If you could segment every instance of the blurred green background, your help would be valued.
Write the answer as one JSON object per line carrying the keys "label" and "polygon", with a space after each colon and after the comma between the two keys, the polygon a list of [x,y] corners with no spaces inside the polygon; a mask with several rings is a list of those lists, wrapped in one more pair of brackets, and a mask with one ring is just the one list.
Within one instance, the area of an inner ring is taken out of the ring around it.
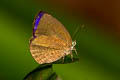
{"label": "blurred green background", "polygon": [[[103,8],[97,8],[94,10],[90,8],[84,8],[84,6],[77,6],[81,4],[82,4],[82,0],[78,4],[77,0],[73,0],[64,2],[58,0],[58,2],[54,0],[53,1],[31,0],[0,0],[0,55],[0,80],[21,80],[31,71],[40,65],[36,63],[32,57],[29,50],[29,39],[32,35],[32,24],[35,14],[40,10],[45,11],[49,13],[55,17],[64,24],[67,29],[70,33],[72,35],[77,27],[79,27],[83,24],[86,26],[78,31],[76,39],[77,43],[76,47],[79,55],[80,55],[80,60],[74,63],[66,64],[54,64],[53,69],[62,79],[63,80],[120,80],[120,53],[119,32],[120,31],[118,27],[114,27],[118,25],[114,25],[115,21],[111,18],[108,18],[104,16],[98,15],[95,16],[94,14],[96,14]],[[87,0],[84,4],[89,5],[90,0],[88,3]],[[114,19],[114,16],[110,13],[113,18]],[[104,10],[100,12],[103,12],[107,10]],[[101,16],[101,19],[97,18]],[[114,21],[113,25],[111,25],[113,21]],[[87,15],[82,15],[85,14]],[[117,20],[116,21],[118,23]]]}

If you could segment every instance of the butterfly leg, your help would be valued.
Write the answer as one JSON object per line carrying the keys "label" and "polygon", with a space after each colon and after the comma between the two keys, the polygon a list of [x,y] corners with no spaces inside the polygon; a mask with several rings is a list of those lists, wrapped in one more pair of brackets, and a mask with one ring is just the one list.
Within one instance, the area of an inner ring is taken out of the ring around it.
{"label": "butterfly leg", "polygon": [[62,63],[64,63],[64,58],[66,57],[62,57]]}
{"label": "butterfly leg", "polygon": [[62,63],[64,63],[64,61],[66,54],[64,52],[64,57],[63,55],[62,60],[63,58]]}
{"label": "butterfly leg", "polygon": [[[77,56],[78,56],[77,52],[75,48],[72,49],[75,51],[75,52]],[[78,58],[79,60],[79,57]]]}
{"label": "butterfly leg", "polygon": [[73,62],[73,54],[71,52],[70,56],[71,54],[71,59]]}
{"label": "butterfly leg", "polygon": [[72,49],[75,51],[76,55],[78,55],[76,49],[74,48]]}

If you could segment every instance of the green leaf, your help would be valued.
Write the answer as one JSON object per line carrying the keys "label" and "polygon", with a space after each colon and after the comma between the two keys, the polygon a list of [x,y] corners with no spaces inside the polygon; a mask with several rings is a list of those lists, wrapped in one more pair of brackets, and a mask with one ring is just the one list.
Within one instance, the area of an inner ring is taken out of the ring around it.
{"label": "green leaf", "polygon": [[41,65],[28,74],[26,76],[24,79],[25,80],[56,80],[57,76],[57,75],[52,69],[52,65],[50,64],[43,64],[45,65]]}

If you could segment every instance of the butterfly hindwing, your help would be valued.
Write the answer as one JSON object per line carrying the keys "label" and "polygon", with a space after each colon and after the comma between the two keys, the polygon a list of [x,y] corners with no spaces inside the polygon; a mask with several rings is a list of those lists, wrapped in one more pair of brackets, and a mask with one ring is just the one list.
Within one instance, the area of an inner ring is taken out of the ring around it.
{"label": "butterfly hindwing", "polygon": [[40,64],[49,63],[53,62],[59,59],[63,56],[64,56],[64,54],[63,50],[58,50],[45,47],[35,45],[31,44],[31,47],[30,47],[32,55],[35,60],[36,61]]}

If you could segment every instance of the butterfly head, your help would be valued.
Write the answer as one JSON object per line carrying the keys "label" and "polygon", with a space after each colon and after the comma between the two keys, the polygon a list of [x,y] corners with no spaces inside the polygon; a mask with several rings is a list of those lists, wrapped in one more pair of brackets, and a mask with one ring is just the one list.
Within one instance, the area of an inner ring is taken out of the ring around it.
{"label": "butterfly head", "polygon": [[73,41],[72,43],[71,50],[73,50],[76,44],[76,41]]}

